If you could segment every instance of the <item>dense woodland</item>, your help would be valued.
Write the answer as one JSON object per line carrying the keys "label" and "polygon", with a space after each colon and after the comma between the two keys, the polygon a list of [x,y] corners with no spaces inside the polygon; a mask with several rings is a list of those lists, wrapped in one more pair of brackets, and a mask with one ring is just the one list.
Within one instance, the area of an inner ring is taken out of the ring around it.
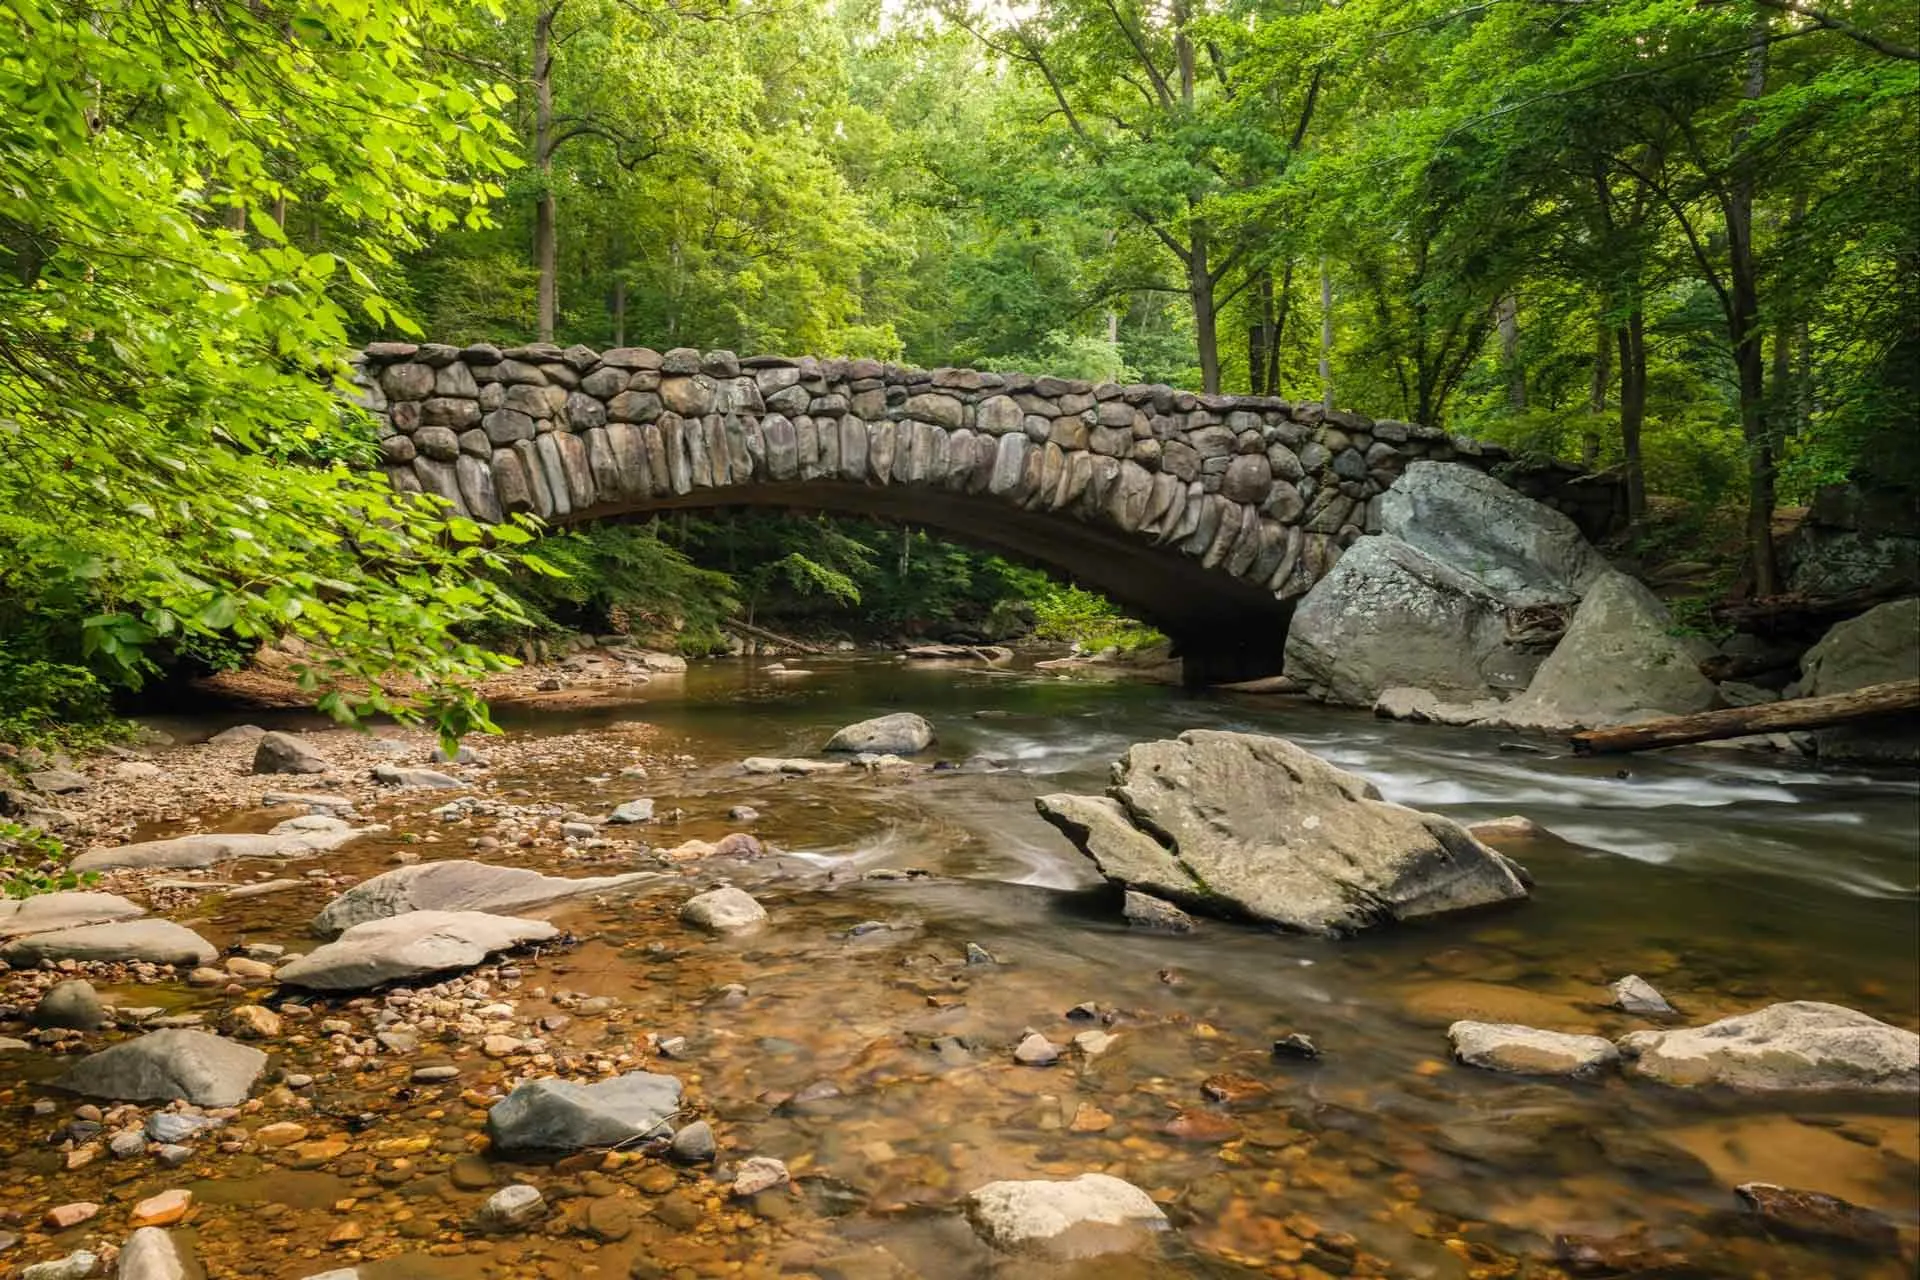
{"label": "dense woodland", "polygon": [[1624,471],[1636,517],[1664,498],[1744,527],[1741,587],[1765,596],[1782,583],[1768,530],[1775,511],[1840,478],[1913,485],[1920,367],[1920,20],[1901,0],[1286,0],[1047,0],[1019,7],[811,0],[256,0],[1,0],[8,19],[0,108],[0,724],[15,735],[101,713],[111,691],[235,659],[282,632],[319,642],[313,680],[337,715],[419,710],[457,731],[485,717],[460,682],[498,663],[491,650],[531,628],[631,624],[707,647],[724,613],[799,616],[835,601],[894,631],[945,618],[986,634],[1029,606],[1060,635],[1112,631],[1097,602],[920,532],[800,518],[680,521],[536,539],[529,527],[486,534],[364,474],[372,433],[336,396],[346,350],[374,337],[703,347],[1000,368],[1318,399]]}

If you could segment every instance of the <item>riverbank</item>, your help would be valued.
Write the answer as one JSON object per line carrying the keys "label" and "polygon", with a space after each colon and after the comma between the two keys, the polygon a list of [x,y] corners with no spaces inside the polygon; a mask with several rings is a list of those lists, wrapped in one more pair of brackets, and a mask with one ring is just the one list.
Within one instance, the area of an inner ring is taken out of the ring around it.
{"label": "riverbank", "polygon": [[[1705,1275],[1893,1276],[1912,1263],[1915,1217],[1901,1199],[1920,1163],[1911,1108],[1865,1099],[1738,1099],[1633,1084],[1505,1078],[1450,1062],[1446,1026],[1469,1017],[1615,1037],[1648,1024],[1612,1006],[1606,984],[1630,971],[1650,979],[1696,1024],[1782,1000],[1826,999],[1913,1027],[1912,793],[1880,779],[1682,756],[1618,766],[1501,751],[1492,737],[1246,697],[1199,698],[1137,685],[1081,685],[1008,671],[825,659],[807,679],[781,679],[753,663],[700,664],[641,703],[503,711],[504,737],[477,745],[487,763],[429,764],[423,735],[389,758],[317,734],[356,824],[388,828],[319,855],[120,873],[101,885],[207,938],[223,976],[196,986],[180,968],[75,964],[0,974],[0,1001],[23,1013],[54,980],[84,975],[126,1020],[120,1030],[21,1034],[0,1124],[0,1202],[17,1207],[6,1265],[124,1241],[139,1205],[168,1189],[194,1192],[179,1235],[214,1277],[599,1275],[975,1276],[1009,1264],[970,1229],[959,1203],[984,1182],[1105,1172],[1146,1190],[1172,1227],[1100,1269],[1140,1275],[1572,1275],[1569,1250],[1605,1247],[1616,1260],[1676,1252]],[[1557,833],[1507,845],[1537,878],[1534,901],[1504,911],[1333,944],[1209,920],[1184,937],[1129,932],[1091,869],[1031,811],[1038,792],[1099,789],[1121,747],[1196,724],[1269,728],[1372,778],[1394,799],[1469,820],[1519,811]],[[562,876],[650,873],[641,886],[520,912],[553,923],[556,937],[451,980],[364,994],[297,994],[256,975],[318,945],[307,923],[341,892],[414,860],[463,858]],[[261,1007],[281,1021],[253,1044],[272,1055],[255,1092],[167,1167],[152,1148],[116,1157],[112,1144],[157,1108],[81,1100],[41,1084],[82,1056],[175,1017],[231,1031],[258,1018]],[[543,1163],[501,1154],[484,1141],[487,1110],[518,1082],[550,1075],[589,1081],[637,1069],[676,1077],[686,1090],[677,1124],[709,1122],[718,1162],[683,1164],[646,1146]],[[1755,1178],[1817,1187],[1894,1216],[1907,1254],[1876,1258],[1768,1238],[1730,1192]],[[298,811],[260,807],[237,746],[157,748],[149,807],[182,811],[203,830],[266,830]],[[784,777],[743,772],[747,755],[811,758],[838,724],[903,708],[926,714],[940,738],[911,768]],[[724,880],[753,894],[769,919],[750,935],[710,935],[680,920],[685,899]],[[516,1182],[537,1187],[544,1207],[520,1228],[483,1229],[487,1199]],[[443,770],[460,789],[380,787],[359,776],[384,763]],[[789,1181],[736,1198],[732,1178],[754,1156],[783,1161]],[[1318,1063],[1274,1058],[1274,1039],[1303,1032],[1325,1052]],[[1064,1050],[1050,1067],[1015,1059],[1030,1030]],[[100,795],[100,830],[151,835]],[[606,824],[616,806],[652,798],[653,823]],[[100,1206],[90,1218],[56,1229],[43,1215],[74,1203]],[[754,837],[758,858],[708,851],[733,831]],[[1032,1262],[1030,1274],[1083,1275],[1073,1264]]]}

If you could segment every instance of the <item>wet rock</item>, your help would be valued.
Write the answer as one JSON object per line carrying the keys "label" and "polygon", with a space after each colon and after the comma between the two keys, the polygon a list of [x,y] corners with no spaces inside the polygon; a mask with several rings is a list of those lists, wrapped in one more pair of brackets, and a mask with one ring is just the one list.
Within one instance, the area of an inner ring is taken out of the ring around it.
{"label": "wet rock", "polygon": [[1842,1006],[1804,1001],[1777,1004],[1695,1028],[1638,1031],[1617,1042],[1632,1074],[1678,1087],[1717,1085],[1757,1091],[1866,1091],[1920,1095],[1920,1036]]}
{"label": "wet rock", "polygon": [[499,1232],[519,1230],[530,1226],[545,1214],[546,1203],[541,1192],[534,1187],[523,1184],[514,1184],[496,1191],[479,1209],[478,1220],[483,1229]]}
{"label": "wet rock", "polygon": [[674,1159],[682,1163],[691,1164],[707,1163],[715,1158],[717,1151],[717,1141],[711,1126],[707,1121],[701,1120],[683,1126],[675,1133],[671,1146],[671,1153]]}
{"label": "wet rock", "polygon": [[634,1227],[633,1210],[620,1200],[609,1196],[592,1199],[586,1207],[583,1226],[586,1234],[603,1242],[618,1242],[630,1235]]}
{"label": "wet rock", "polygon": [[1590,1074],[1616,1061],[1620,1054],[1613,1044],[1602,1037],[1567,1034],[1510,1024],[1458,1021],[1447,1031],[1456,1057],[1468,1065],[1511,1074],[1566,1076]]}
{"label": "wet rock", "polygon": [[770,1157],[756,1156],[742,1161],[736,1173],[731,1192],[737,1198],[746,1198],[788,1183],[790,1175],[786,1165],[781,1161]]}
{"label": "wet rock", "polygon": [[262,735],[257,742],[252,768],[253,774],[316,774],[328,772],[332,765],[316,748],[302,738],[295,735],[279,732],[269,732]]}
{"label": "wet rock", "polygon": [[56,932],[24,935],[0,946],[0,959],[17,967],[28,967],[44,961],[74,960],[84,962],[142,962],[188,966],[211,963],[219,951],[192,930],[165,919],[142,919],[83,926]]}
{"label": "wet rock", "polygon": [[1676,1011],[1658,990],[1644,979],[1636,975],[1630,975],[1613,982],[1610,988],[1617,1006],[1628,1013],[1643,1016],[1658,1017],[1674,1015]]}
{"label": "wet rock", "polygon": [[994,1247],[1009,1251],[1037,1250],[1082,1256],[1138,1247],[1138,1232],[1163,1230],[1166,1226],[1165,1214],[1144,1190],[1106,1174],[1088,1173],[1067,1181],[1001,1181],[984,1185],[966,1197],[967,1216],[978,1234]]}
{"label": "wet rock", "polygon": [[1825,1193],[1794,1189],[1768,1183],[1752,1182],[1735,1187],[1736,1194],[1770,1233],[1814,1243],[1836,1245],[1867,1252],[1893,1254],[1899,1252],[1899,1233],[1894,1223],[1881,1214]]}
{"label": "wet rock", "polygon": [[653,822],[655,815],[655,801],[649,798],[642,798],[622,803],[615,808],[606,820],[613,824],[641,824]]}
{"label": "wet rock", "polygon": [[1310,1061],[1320,1057],[1320,1051],[1308,1035],[1297,1032],[1290,1032],[1272,1041],[1271,1054],[1276,1059],[1284,1059]]}
{"label": "wet rock", "polygon": [[185,1143],[200,1133],[220,1126],[220,1121],[208,1116],[174,1112],[158,1112],[148,1117],[144,1127],[147,1135],[155,1143],[171,1145]]}
{"label": "wet rock", "polygon": [[495,1150],[555,1152],[617,1145],[666,1134],[670,1117],[678,1110],[682,1085],[675,1077],[633,1071],[589,1086],[547,1077],[522,1083],[488,1111],[487,1132]]}
{"label": "wet rock", "polygon": [[138,1129],[132,1129],[115,1134],[109,1141],[109,1154],[117,1159],[126,1159],[145,1154],[147,1144],[144,1132]]}
{"label": "wet rock", "polygon": [[1133,890],[1127,890],[1124,895],[1123,916],[1132,927],[1175,933],[1189,932],[1196,926],[1193,918],[1181,909],[1162,899]]}
{"label": "wet rock", "polygon": [[276,1039],[282,1032],[282,1017],[272,1010],[260,1005],[244,1005],[231,1008],[223,1019],[223,1025],[230,1035],[243,1039]]}
{"label": "wet rock", "polygon": [[366,990],[396,981],[474,967],[489,955],[520,944],[555,937],[558,931],[547,922],[472,911],[415,911],[403,915],[361,923],[344,931],[337,939],[281,967],[275,975],[281,984],[316,990]]}
{"label": "wet rock", "polygon": [[729,821],[749,824],[758,821],[760,814],[756,809],[748,805],[735,805],[728,810],[727,816]]}
{"label": "wet rock", "polygon": [[1102,1030],[1092,1029],[1077,1033],[1073,1038],[1071,1043],[1084,1057],[1091,1059],[1099,1056],[1108,1050],[1119,1037]]}
{"label": "wet rock", "polygon": [[410,1078],[417,1083],[442,1083],[459,1078],[460,1072],[459,1067],[451,1065],[431,1065],[414,1068]]}
{"label": "wet rock", "polygon": [[200,1030],[166,1029],[148,1033],[83,1058],[55,1081],[56,1086],[82,1095],[124,1101],[184,1099],[199,1106],[228,1107],[243,1103],[267,1063],[266,1053]]}
{"label": "wet rock", "polygon": [[50,1208],[43,1216],[43,1222],[49,1229],[54,1231],[65,1230],[83,1223],[93,1218],[99,1213],[101,1205],[91,1202],[75,1202]]}
{"label": "wet rock", "polygon": [[754,775],[777,775],[781,774],[802,775],[845,771],[853,767],[845,761],[825,761],[795,758],[751,757],[742,761],[742,771]]}
{"label": "wet rock", "polygon": [[99,1029],[109,1023],[105,1009],[92,985],[85,980],[75,979],[58,983],[42,996],[29,1018],[31,1026],[43,1028],[61,1028],[88,1031]]}
{"label": "wet rock", "polygon": [[[1882,604],[1856,618],[1835,625],[1802,658],[1801,692],[1811,696],[1845,693],[1871,685],[1920,678],[1920,596]],[[1906,718],[1822,729],[1814,735],[1815,751],[1821,759],[1911,765],[1920,762],[1920,731]]]}
{"label": "wet rock", "polygon": [[1494,841],[1520,839],[1537,839],[1553,836],[1551,831],[1530,819],[1520,815],[1508,815],[1471,824],[1465,828],[1470,834],[1483,841]]}
{"label": "wet rock", "polygon": [[373,769],[372,776],[375,781],[384,785],[402,788],[446,789],[457,789],[467,785],[459,779],[438,770],[382,764]]}
{"label": "wet rock", "polygon": [[682,907],[679,918],[684,922],[710,932],[725,934],[744,931],[756,927],[768,918],[767,911],[750,895],[737,887],[727,886],[695,896]]}
{"label": "wet rock", "polygon": [[0,898],[0,939],[136,918],[146,915],[145,908],[115,894],[78,891],[64,891],[20,899]]}
{"label": "wet rock", "polygon": [[197,868],[210,866],[217,862],[243,858],[297,858],[333,850],[362,835],[382,831],[384,827],[343,828],[319,830],[293,828],[266,834],[206,833],[90,850],[74,858],[70,866],[77,871],[101,871],[128,868]]}
{"label": "wet rock", "polygon": [[193,1198],[192,1192],[181,1187],[163,1191],[136,1203],[131,1210],[130,1223],[137,1227],[152,1227],[172,1225],[183,1219],[191,1206]]}
{"label": "wet rock", "polygon": [[1609,1238],[1565,1233],[1555,1238],[1555,1257],[1572,1275],[1584,1277],[1663,1276],[1694,1278],[1706,1273],[1683,1250],[1653,1243],[1642,1233],[1637,1232]]}
{"label": "wet rock", "polygon": [[1527,897],[1520,869],[1448,819],[1384,802],[1373,785],[1278,737],[1193,729],[1175,740],[1133,745],[1117,766],[1107,796],[1047,795],[1035,801],[1042,816],[1066,834],[1109,880],[1205,910],[1256,919],[1311,933],[1339,936],[1390,920],[1412,919]]}
{"label": "wet rock", "polygon": [[199,1268],[192,1263],[190,1250],[166,1231],[156,1226],[144,1226],[134,1232],[122,1246],[115,1274],[118,1280],[187,1280],[199,1274]]}
{"label": "wet rock", "polygon": [[495,1178],[490,1165],[481,1157],[474,1155],[464,1155],[455,1159],[449,1170],[449,1179],[455,1188],[467,1191],[481,1190],[494,1186]]}
{"label": "wet rock", "polygon": [[60,1259],[32,1264],[21,1270],[21,1280],[82,1280],[102,1274],[102,1259],[89,1250],[78,1250]]}
{"label": "wet rock", "polygon": [[648,872],[574,879],[547,875],[525,868],[492,865],[468,860],[447,860],[400,867],[365,880],[329,903],[312,921],[313,932],[328,937],[358,924],[420,910],[504,913],[581,894],[601,892],[660,879],[657,874]]}
{"label": "wet rock", "polygon": [[1028,1066],[1050,1066],[1060,1059],[1060,1049],[1039,1032],[1029,1032],[1014,1050],[1015,1061]]}
{"label": "wet rock", "polygon": [[824,749],[831,752],[841,752],[910,755],[924,750],[937,740],[932,725],[921,716],[908,712],[899,712],[863,721],[841,728],[829,740]]}
{"label": "wet rock", "polygon": [[995,957],[984,948],[973,942],[967,942],[965,946],[965,963],[969,966],[977,966],[992,965],[997,963]]}

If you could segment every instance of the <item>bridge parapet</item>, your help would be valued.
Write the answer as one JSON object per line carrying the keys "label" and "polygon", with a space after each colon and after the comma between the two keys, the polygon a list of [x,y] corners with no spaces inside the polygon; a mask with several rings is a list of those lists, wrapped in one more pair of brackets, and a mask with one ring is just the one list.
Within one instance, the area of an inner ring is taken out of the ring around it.
{"label": "bridge parapet", "polygon": [[818,494],[825,485],[981,498],[1016,511],[1064,516],[1179,555],[1285,602],[1305,593],[1352,541],[1376,526],[1377,498],[1414,459],[1454,460],[1485,467],[1508,456],[1503,449],[1421,426],[1271,397],[1201,395],[1161,385],[1125,385],[954,368],[923,370],[861,359],[818,359],[630,347],[600,352],[584,347],[379,343],[368,346],[357,365],[358,402],[379,416],[383,465],[398,489],[432,491],[483,523],[526,511],[558,524],[691,505],[780,501],[782,492]]}

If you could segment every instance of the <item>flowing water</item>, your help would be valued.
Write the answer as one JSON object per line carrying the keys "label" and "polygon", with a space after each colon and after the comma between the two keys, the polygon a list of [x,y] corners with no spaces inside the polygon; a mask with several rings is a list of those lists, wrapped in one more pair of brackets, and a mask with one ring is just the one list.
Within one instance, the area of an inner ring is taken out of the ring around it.
{"label": "flowing water", "polygon": [[[208,1255],[226,1259],[246,1205],[272,1201],[273,1258],[215,1273],[296,1279],[331,1266],[322,1241],[347,1205],[373,1229],[365,1242],[363,1277],[819,1275],[825,1277],[1555,1276],[1558,1236],[1604,1239],[1618,1274],[1797,1277],[1910,1275],[1920,1210],[1920,1129],[1910,1100],[1754,1098],[1674,1089],[1613,1075],[1591,1082],[1539,1081],[1451,1064],[1444,1029],[1462,1016],[1613,1036],[1648,1024],[1609,1007],[1606,983],[1631,972],[1651,980],[1693,1024],[1781,1000],[1832,1000],[1910,1028],[1920,1021],[1919,787],[1913,778],[1819,769],[1728,751],[1590,760],[1476,731],[1393,724],[1289,702],[1050,679],[1030,673],[816,658],[811,677],[775,677],[747,662],[707,664],[626,704],[503,715],[514,736],[652,726],[646,783],[615,778],[625,759],[568,759],[496,774],[496,786],[590,813],[642,793],[681,815],[663,844],[727,832],[730,806],[753,805],[758,835],[785,852],[741,878],[772,914],[759,933],[721,941],[689,933],[672,918],[686,886],[554,914],[583,943],[526,968],[522,1013],[550,994],[615,997],[623,1014],[610,1025],[581,1020],[554,1040],[580,1052],[652,1033],[688,1041],[670,1063],[722,1133],[723,1159],[757,1153],[785,1159],[799,1191],[726,1205],[707,1183],[630,1185],[639,1166],[501,1166],[557,1200],[634,1199],[631,1229],[481,1240],[459,1230],[484,1194],[449,1184],[443,1167],[471,1147],[480,1112],[431,1091],[393,1096],[392,1079],[334,1090],[331,1111],[381,1110],[381,1132],[432,1139],[412,1178],[378,1159],[301,1171],[247,1156],[201,1185]],[[1038,793],[1098,790],[1125,746],[1199,726],[1279,733],[1374,781],[1387,798],[1468,820],[1521,813],[1556,834],[1505,845],[1538,882],[1527,904],[1332,942],[1213,921],[1181,937],[1130,932],[1090,865],[1034,813]],[[1115,1259],[1046,1262],[989,1255],[952,1207],[962,1194],[994,1178],[1070,1177],[1094,1169],[1133,1180],[1167,1206],[1174,1229]],[[1902,1259],[1769,1239],[1739,1212],[1731,1187],[1754,1179],[1831,1193],[1883,1211],[1903,1227]],[[899,709],[933,720],[945,768],[790,779],[741,775],[742,756],[811,754],[838,725]],[[196,925],[217,942],[276,939],[295,945],[324,892],[235,903]],[[1040,1069],[1014,1064],[1010,1049],[1030,1027],[1060,1044],[1097,1025],[1116,1037],[1105,1053]],[[324,860],[356,876],[380,870],[394,843],[371,842]],[[1314,1062],[1275,1058],[1270,1044],[1290,1031],[1308,1034],[1324,1053]],[[966,965],[969,941],[999,963]],[[1089,1001],[1100,1021],[1068,1017]]]}

